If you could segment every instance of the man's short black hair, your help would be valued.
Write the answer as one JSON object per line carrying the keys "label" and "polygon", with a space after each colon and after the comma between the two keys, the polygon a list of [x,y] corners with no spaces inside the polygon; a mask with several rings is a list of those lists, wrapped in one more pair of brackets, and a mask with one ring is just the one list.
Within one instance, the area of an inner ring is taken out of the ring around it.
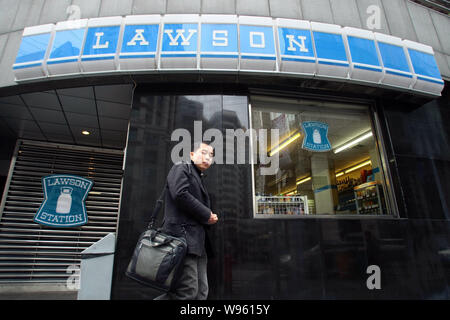
{"label": "man's short black hair", "polygon": [[191,145],[191,151],[194,152],[198,150],[200,148],[201,144],[205,144],[212,147],[213,148],[213,152],[214,154],[214,149],[210,144],[210,142],[206,141],[194,141]]}

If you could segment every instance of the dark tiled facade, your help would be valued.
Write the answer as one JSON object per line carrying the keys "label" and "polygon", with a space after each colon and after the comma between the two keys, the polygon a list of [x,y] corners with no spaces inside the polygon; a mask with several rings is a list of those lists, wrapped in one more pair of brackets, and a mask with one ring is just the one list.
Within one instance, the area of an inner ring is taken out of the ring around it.
{"label": "dark tiled facade", "polygon": [[[220,221],[210,232],[216,255],[209,260],[210,299],[448,299],[450,295],[450,223],[449,219],[450,191],[450,134],[447,123],[450,118],[449,94],[444,92],[443,97],[423,105],[400,105],[394,101],[380,100],[377,105],[399,210],[400,218],[359,218],[253,219],[251,199],[251,169],[249,165],[216,165],[209,170],[206,182],[213,199],[213,208],[220,216]],[[248,120],[245,113],[235,113],[240,108],[246,108],[247,100],[245,94],[239,97],[224,95],[200,96],[182,96],[154,95],[137,90],[134,101],[128,144],[119,230],[111,299],[150,299],[158,295],[157,291],[142,286],[126,278],[124,273],[138,236],[145,227],[148,215],[161,189],[170,166],[170,133],[173,129],[186,126],[194,120],[201,120],[211,128],[247,128]],[[381,290],[368,290],[366,283],[369,276],[366,272],[368,265],[379,265],[381,272]],[[164,106],[158,112],[155,108],[159,105]]]}

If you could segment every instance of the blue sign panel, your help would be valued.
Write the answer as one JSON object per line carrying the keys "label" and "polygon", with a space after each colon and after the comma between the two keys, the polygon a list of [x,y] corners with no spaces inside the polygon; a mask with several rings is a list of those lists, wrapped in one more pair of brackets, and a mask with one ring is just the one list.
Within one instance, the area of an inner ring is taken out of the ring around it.
{"label": "blue sign panel", "polygon": [[[69,62],[77,61],[79,54],[80,54],[84,38],[85,29],[76,29],[74,30],[70,30],[60,31],[56,32],[48,62],[48,64],[56,63]],[[52,62],[50,59],[59,59]]]}
{"label": "blue sign panel", "polygon": [[306,30],[286,28],[278,28],[278,32],[281,58],[282,60],[291,61],[295,61],[314,62],[314,52],[311,38],[311,34],[310,30]]}
{"label": "blue sign panel", "polygon": [[348,62],[344,44],[341,34],[328,33],[315,31],[313,33],[316,50],[318,59],[323,59],[332,60],[334,61],[327,61],[319,60],[319,63],[324,64],[336,65],[341,66],[348,66]]}
{"label": "blue sign panel", "polygon": [[42,61],[45,57],[46,50],[49,44],[50,37],[50,33],[41,34],[28,36],[23,37],[18,53],[16,57],[15,64],[26,63],[26,65],[22,66],[14,66],[13,69],[17,69],[26,67],[37,66],[41,65]]}
{"label": "blue sign panel", "polygon": [[89,28],[87,34],[84,48],[83,53],[82,60],[92,60],[109,59],[113,59],[115,54],[119,38],[120,26],[108,26],[106,27],[97,27]]}
{"label": "blue sign panel", "polygon": [[[378,45],[383,62],[385,68],[393,69],[409,73],[410,72],[404,51],[402,47],[395,45],[382,42],[378,42]],[[409,74],[406,74],[390,70],[386,70],[387,73],[398,75],[410,78],[413,77]]]}
{"label": "blue sign panel", "polygon": [[211,57],[232,58],[236,58],[238,55],[238,38],[237,25],[233,24],[202,24],[201,31],[201,47],[202,57]]}
{"label": "blue sign panel", "polygon": [[120,57],[123,58],[138,58],[155,57],[157,46],[158,35],[159,29],[159,25],[127,25],[124,31],[123,40]]}
{"label": "blue sign panel", "polygon": [[93,184],[92,180],[72,175],[50,175],[42,179],[44,194],[44,201],[35,216],[34,221],[38,223],[50,226],[63,227],[69,227],[80,226],[87,223],[87,214],[85,204],[85,200]]}
{"label": "blue sign panel", "polygon": [[302,146],[304,149],[316,152],[325,152],[331,150],[331,145],[328,139],[328,124],[316,121],[309,121],[307,122],[303,122],[302,125],[305,135]]}
{"label": "blue sign panel", "polygon": [[[384,86],[404,88],[440,96],[444,84],[437,66],[432,47],[370,31],[292,19],[274,19],[259,17],[240,17],[236,15],[166,15],[149,15],[145,16],[110,17],[87,19],[83,21],[87,28],[75,27],[66,22],[59,25],[50,24],[25,28],[20,48],[13,66],[16,81],[29,80],[51,76],[74,75],[81,72],[87,73],[108,71],[147,70],[151,72],[191,68],[222,71],[229,70],[252,72],[272,72],[287,73],[301,77],[338,78]],[[45,64],[47,49],[50,53]],[[78,64],[81,50],[82,63]],[[106,60],[100,63],[94,60]],[[120,59],[114,60],[117,54]]]}
{"label": "blue sign panel", "polygon": [[[354,68],[366,69],[374,71],[382,71],[380,62],[379,61],[375,44],[374,40],[365,39],[357,37],[351,36],[347,36],[350,53],[352,58],[352,62],[356,64]],[[364,64],[364,67],[358,64]]]}
{"label": "blue sign panel", "polygon": [[262,59],[275,60],[275,49],[273,33],[273,27],[260,26],[240,25],[240,51],[242,55],[242,58],[251,59]]}
{"label": "blue sign panel", "polygon": [[195,57],[197,52],[198,32],[198,24],[164,24],[164,33],[162,39],[162,43],[161,56],[166,57],[176,57],[180,56],[185,57]]}
{"label": "blue sign panel", "polygon": [[[412,49],[408,49],[409,54],[414,71],[418,76],[419,79],[431,82],[442,84],[445,83],[441,79],[440,73],[435,60],[433,56],[430,54],[422,52]],[[421,75],[433,78],[434,79],[429,79],[419,76]]]}

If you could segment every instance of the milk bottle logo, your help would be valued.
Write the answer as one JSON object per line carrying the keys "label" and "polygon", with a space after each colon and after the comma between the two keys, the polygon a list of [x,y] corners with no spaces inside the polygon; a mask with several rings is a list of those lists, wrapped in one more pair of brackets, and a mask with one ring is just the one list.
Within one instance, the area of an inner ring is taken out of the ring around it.
{"label": "milk bottle logo", "polygon": [[328,139],[328,124],[322,122],[316,121],[305,121],[307,122],[302,122],[302,126],[305,136],[303,140],[302,148],[310,151],[317,152],[325,152],[331,150],[331,145]]}
{"label": "milk bottle logo", "polygon": [[319,131],[316,129],[314,129],[313,136],[313,140],[314,144],[321,144],[321,137]]}
{"label": "milk bottle logo", "polygon": [[44,200],[34,218],[35,222],[49,226],[64,227],[69,227],[80,226],[87,223],[88,219],[85,205],[85,201],[90,190],[93,184],[91,180],[82,177],[71,175],[50,175],[42,179],[44,195]]}
{"label": "milk bottle logo", "polygon": [[71,212],[70,211],[72,204],[72,198],[71,193],[72,195],[73,188],[69,187],[62,187],[61,189],[61,193],[58,198],[57,203],[56,209],[56,213],[62,214],[66,214]]}

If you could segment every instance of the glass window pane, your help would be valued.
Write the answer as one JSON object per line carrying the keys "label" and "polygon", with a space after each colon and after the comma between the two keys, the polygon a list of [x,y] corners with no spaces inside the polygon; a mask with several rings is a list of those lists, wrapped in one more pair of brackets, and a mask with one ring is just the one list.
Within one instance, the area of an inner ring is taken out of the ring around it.
{"label": "glass window pane", "polygon": [[[251,126],[257,137],[255,145],[258,156],[253,165],[255,197],[255,217],[286,217],[290,216],[362,214],[367,215],[380,215],[387,214],[384,177],[374,131],[368,106],[298,99],[286,99],[254,95],[251,99]],[[261,161],[261,153],[270,158],[273,164],[278,157],[278,167],[276,173],[268,174],[263,171],[268,166],[266,161]],[[278,132],[278,140],[273,133],[273,128]],[[266,148],[260,143],[267,139]]]}

